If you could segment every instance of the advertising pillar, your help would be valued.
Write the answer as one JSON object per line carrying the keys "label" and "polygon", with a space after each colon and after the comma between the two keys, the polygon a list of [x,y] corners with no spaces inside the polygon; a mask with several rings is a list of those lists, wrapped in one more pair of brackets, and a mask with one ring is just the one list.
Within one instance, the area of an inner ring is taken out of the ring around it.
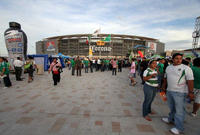
{"label": "advertising pillar", "polygon": [[10,61],[12,68],[13,66],[13,62],[17,57],[21,57],[24,61],[26,59],[27,55],[27,37],[26,35],[21,28],[21,25],[19,23],[15,22],[9,22],[9,28],[5,31],[4,35],[6,46],[8,52],[9,58],[8,60]]}

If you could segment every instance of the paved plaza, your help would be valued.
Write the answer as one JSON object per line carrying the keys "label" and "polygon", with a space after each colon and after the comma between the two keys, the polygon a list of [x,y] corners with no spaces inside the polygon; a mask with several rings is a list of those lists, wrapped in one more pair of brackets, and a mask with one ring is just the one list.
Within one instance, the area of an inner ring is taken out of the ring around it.
{"label": "paved plaza", "polygon": [[[156,114],[152,116],[153,121],[150,122],[145,120],[142,116],[143,91],[140,79],[137,75],[137,84],[135,87],[129,86],[128,69],[123,69],[123,72],[117,74],[117,76],[112,76],[111,71],[88,73],[89,74],[82,73],[82,77],[71,76],[71,71],[64,69],[61,81],[56,88],[53,84],[51,74],[46,73],[43,75],[35,75],[34,81],[31,83],[27,83],[27,74],[24,75],[26,79],[26,81],[16,82],[13,74],[11,77],[13,87],[7,89],[3,89],[3,83],[0,84],[0,135],[171,135],[168,130],[173,126],[165,124],[161,121],[161,116],[167,116],[169,110],[166,102],[162,101],[158,95],[156,97],[152,107]],[[187,114],[185,124],[185,135],[200,135],[200,130],[199,126],[200,122],[200,112],[197,117],[193,118]],[[192,106],[187,104],[186,111],[189,112],[192,110]]]}

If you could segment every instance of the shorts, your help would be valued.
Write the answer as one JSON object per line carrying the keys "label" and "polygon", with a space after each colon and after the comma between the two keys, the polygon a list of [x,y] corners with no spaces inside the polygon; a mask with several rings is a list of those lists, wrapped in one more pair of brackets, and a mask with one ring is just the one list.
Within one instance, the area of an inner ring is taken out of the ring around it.
{"label": "shorts", "polygon": [[195,104],[196,103],[200,104],[200,89],[194,89],[195,100]]}

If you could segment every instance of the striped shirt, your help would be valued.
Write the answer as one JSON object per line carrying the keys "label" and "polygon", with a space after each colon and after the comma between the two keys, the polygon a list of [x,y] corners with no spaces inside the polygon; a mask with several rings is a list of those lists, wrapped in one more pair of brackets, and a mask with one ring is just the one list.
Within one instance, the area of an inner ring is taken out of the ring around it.
{"label": "striped shirt", "polygon": [[[157,76],[155,77],[153,77],[148,80],[145,82],[146,84],[151,86],[154,87],[158,87],[158,80]],[[146,77],[151,75],[155,73],[157,74],[157,71],[155,70],[150,69],[152,68],[148,68],[144,71],[143,76],[144,77]]]}

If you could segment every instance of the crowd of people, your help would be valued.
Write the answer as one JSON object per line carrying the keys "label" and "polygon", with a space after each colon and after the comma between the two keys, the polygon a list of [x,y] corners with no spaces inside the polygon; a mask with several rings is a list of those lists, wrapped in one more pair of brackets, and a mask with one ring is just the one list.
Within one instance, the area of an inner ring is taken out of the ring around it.
{"label": "crowd of people", "polygon": [[3,81],[4,83],[4,87],[5,85],[4,89],[8,88],[12,86],[12,81],[11,83],[10,77],[9,75],[11,71],[14,71],[15,75],[16,81],[23,81],[24,78],[22,78],[23,70],[26,73],[28,73],[28,83],[32,82],[33,80],[33,72],[35,71],[36,67],[35,62],[34,64],[34,59],[32,57],[28,57],[26,61],[24,63],[22,59],[23,58],[17,57],[17,58],[13,63],[13,68],[6,58],[2,57],[0,57],[0,77]]}
{"label": "crowd of people", "polygon": [[130,64],[129,60],[127,59],[108,58],[101,58],[103,59],[97,58],[90,58],[84,57],[86,58],[81,58],[78,56],[76,57],[71,59],[67,59],[66,61],[68,68],[69,66],[69,71],[72,67],[72,75],[75,75],[75,69],[77,72],[77,76],[81,76],[81,69],[85,69],[85,73],[88,73],[90,69],[91,74],[92,73],[95,71],[102,71],[100,72],[108,71],[112,71],[112,75],[116,75],[117,74],[117,70],[118,68],[118,72],[122,72],[122,67],[128,67]]}
{"label": "crowd of people", "polygon": [[[174,124],[174,128],[169,130],[174,134],[179,134],[183,133],[184,129],[185,110],[185,106],[187,102],[193,102],[193,109],[190,114],[193,117],[197,116],[197,112],[200,107],[200,58],[183,58],[183,55],[179,53],[175,53],[172,57],[167,59],[163,58],[154,59],[138,58],[125,59],[109,58],[87,58],[89,57],[81,58],[78,56],[70,59],[66,59],[66,63],[67,67],[70,71],[72,76],[81,76],[82,69],[84,69],[85,73],[112,71],[112,75],[116,76],[118,72],[122,72],[123,67],[129,68],[129,76],[131,86],[135,86],[137,82],[136,81],[136,75],[140,76],[141,80],[141,85],[143,85],[144,96],[144,100],[142,108],[142,114],[145,119],[149,121],[152,121],[151,115],[155,114],[155,112],[151,110],[151,106],[157,93],[164,92],[167,99],[168,106],[170,111],[168,117],[161,118],[164,123],[170,123]],[[33,74],[35,67],[34,62],[32,58],[27,59],[25,64],[19,56],[13,63],[15,71],[16,81],[23,81],[22,75],[23,67],[29,75],[28,82],[33,81]],[[8,61],[4,58],[0,56],[0,75],[4,82],[6,88],[12,86],[9,76],[9,74],[11,67]],[[49,68],[48,72],[51,73],[52,71],[52,76],[54,85],[56,85],[60,82],[61,78],[62,68],[61,64],[57,58],[54,58]]]}
{"label": "crowd of people", "polygon": [[[76,76],[81,76],[82,70],[83,68],[85,71],[85,73],[89,73],[89,72],[93,73],[94,71],[98,72],[97,71],[105,72],[103,71],[112,71],[112,75],[117,75],[117,70],[118,68],[118,72],[122,72],[122,67],[126,67],[130,66],[130,63],[128,59],[107,58],[105,59],[96,58],[92,58],[84,57],[86,58],[81,58],[78,56],[70,59],[66,59],[66,65],[69,70],[71,70],[71,75],[74,76],[76,72]],[[52,64],[51,62],[50,67],[48,71],[49,73],[52,72],[53,82],[54,82],[54,86],[61,81],[60,80],[62,71],[62,67],[59,60],[60,59],[54,58]]]}
{"label": "crowd of people", "polygon": [[177,53],[172,56],[172,59],[165,59],[163,58],[155,60],[156,59],[147,60],[144,57],[143,60],[138,63],[139,70],[138,70],[142,80],[144,94],[143,111],[143,116],[147,121],[152,121],[150,116],[156,113],[152,111],[151,106],[154,100],[156,93],[162,92],[166,93],[167,101],[170,112],[168,117],[162,118],[162,121],[168,124],[172,123],[175,126],[169,130],[174,134],[182,134],[184,130],[184,123],[186,111],[185,110],[186,103],[193,101],[193,110],[189,113],[193,117],[197,116],[197,112],[200,106],[200,58],[195,58],[192,63],[191,58],[187,58],[183,59],[183,54]]}

